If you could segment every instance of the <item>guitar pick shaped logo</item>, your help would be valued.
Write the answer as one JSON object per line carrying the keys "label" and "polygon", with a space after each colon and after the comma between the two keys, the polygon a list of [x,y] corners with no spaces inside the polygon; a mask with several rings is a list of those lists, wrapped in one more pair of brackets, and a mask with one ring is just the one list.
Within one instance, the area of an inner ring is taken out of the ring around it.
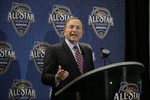
{"label": "guitar pick shaped logo", "polygon": [[19,3],[13,3],[11,9],[8,13],[8,21],[11,22],[12,22],[12,24],[15,30],[20,37],[23,37],[26,33],[27,32],[29,27],[30,27],[30,24],[35,22],[33,13],[32,12],[29,6],[25,4]]}
{"label": "guitar pick shaped logo", "polygon": [[46,48],[50,45],[49,44],[44,42],[40,42],[36,41],[34,44],[33,50],[30,52],[30,59],[34,61],[36,67],[39,73],[41,74],[43,70],[44,60],[45,52]]}
{"label": "guitar pick shaped logo", "polygon": [[120,86],[118,93],[115,93],[114,98],[113,100],[140,100],[141,96],[140,88],[140,84],[134,83],[122,82],[121,81]]}
{"label": "guitar pick shaped logo", "polygon": [[15,79],[10,89],[9,90],[9,94],[8,95],[9,99],[14,100],[35,100],[36,98],[36,92],[34,88],[33,87],[33,86],[30,81],[26,80],[21,80]]}
{"label": "guitar pick shaped logo", "polygon": [[11,45],[9,43],[2,41],[0,41],[0,75],[1,75],[5,74],[8,69],[11,62],[13,60],[16,58],[15,55],[15,53],[12,49]]}
{"label": "guitar pick shaped logo", "polygon": [[48,22],[53,24],[53,26],[56,32],[60,38],[61,38],[65,37],[63,35],[63,31],[66,21],[72,17],[72,15],[70,9],[68,7],[60,5],[54,5],[52,11],[49,15],[49,19]]}
{"label": "guitar pick shaped logo", "polygon": [[94,31],[99,38],[102,39],[105,37],[109,30],[110,26],[113,26],[113,18],[112,18],[110,13],[108,9],[105,8],[93,7],[93,9],[91,13],[91,15],[89,15],[89,19],[88,24],[91,25],[93,26],[91,27],[95,30]]}

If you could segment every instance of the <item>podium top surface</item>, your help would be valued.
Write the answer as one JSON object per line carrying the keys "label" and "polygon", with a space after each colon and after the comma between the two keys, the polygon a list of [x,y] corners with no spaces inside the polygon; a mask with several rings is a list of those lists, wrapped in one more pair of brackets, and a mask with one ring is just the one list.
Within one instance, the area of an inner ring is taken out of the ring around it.
{"label": "podium top surface", "polygon": [[93,75],[99,72],[104,72],[102,71],[110,70],[114,68],[120,68],[124,67],[129,68],[134,68],[138,70],[139,72],[139,76],[141,76],[144,70],[144,65],[142,63],[134,61],[130,61],[126,62],[121,62],[108,65],[100,67],[86,73],[85,73],[82,75],[78,77],[72,81],[64,87],[55,93],[55,96],[59,95],[60,93],[66,90],[68,90],[66,89],[73,85],[75,85],[78,81],[83,79],[87,77],[88,76]]}

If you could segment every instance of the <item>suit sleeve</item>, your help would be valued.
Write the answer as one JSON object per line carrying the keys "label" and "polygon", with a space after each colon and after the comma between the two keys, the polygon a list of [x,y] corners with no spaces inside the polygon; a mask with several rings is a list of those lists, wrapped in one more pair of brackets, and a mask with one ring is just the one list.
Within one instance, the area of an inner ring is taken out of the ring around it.
{"label": "suit sleeve", "polygon": [[46,50],[44,58],[44,65],[42,73],[41,82],[46,85],[55,86],[55,75],[57,72],[58,68],[57,59],[57,55],[56,54],[53,46],[49,46]]}

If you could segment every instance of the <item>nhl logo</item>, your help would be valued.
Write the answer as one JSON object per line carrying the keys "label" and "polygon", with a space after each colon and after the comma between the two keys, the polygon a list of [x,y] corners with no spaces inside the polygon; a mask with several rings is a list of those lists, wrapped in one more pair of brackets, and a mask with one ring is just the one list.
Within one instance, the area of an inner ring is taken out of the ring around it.
{"label": "nhl logo", "polygon": [[1,75],[5,74],[8,69],[11,62],[11,61],[16,59],[15,54],[15,53],[12,49],[11,45],[9,43],[2,41],[0,41],[0,75]]}
{"label": "nhl logo", "polygon": [[35,100],[36,98],[36,92],[32,85],[29,81],[25,80],[21,80],[15,79],[12,85],[12,86],[9,90],[9,99],[14,100]]}
{"label": "nhl logo", "polygon": [[17,3],[13,3],[11,9],[8,13],[8,21],[11,22],[12,22],[12,24],[15,30],[20,37],[23,37],[26,33],[28,31],[28,27],[29,28],[31,23],[34,23],[35,19],[34,21],[34,15],[33,15],[31,10],[29,6],[25,4]]}
{"label": "nhl logo", "polygon": [[72,15],[70,9],[67,7],[66,6],[54,5],[52,11],[49,15],[49,17],[48,22],[53,24],[53,26],[56,32],[60,38],[61,38],[65,37],[63,35],[63,31],[66,21],[72,17]]}
{"label": "nhl logo", "polygon": [[110,13],[108,9],[105,8],[93,7],[93,9],[91,13],[91,15],[89,15],[89,19],[88,24],[91,25],[92,25],[92,26],[94,30],[94,31],[99,38],[102,39],[105,37],[109,30],[110,26],[113,26],[113,18],[112,18]]}
{"label": "nhl logo", "polygon": [[44,61],[45,51],[49,45],[49,44],[44,42],[40,42],[36,41],[34,44],[33,50],[30,52],[30,59],[34,61],[36,67],[39,73],[41,74],[43,70]]}
{"label": "nhl logo", "polygon": [[115,93],[114,98],[113,100],[140,100],[140,90],[138,85],[134,83],[121,82],[120,85],[120,87],[118,93]]}

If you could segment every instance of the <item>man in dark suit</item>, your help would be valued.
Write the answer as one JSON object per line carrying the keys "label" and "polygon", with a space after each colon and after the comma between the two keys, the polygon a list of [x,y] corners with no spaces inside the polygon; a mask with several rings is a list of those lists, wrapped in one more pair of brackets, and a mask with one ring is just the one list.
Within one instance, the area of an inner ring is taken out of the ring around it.
{"label": "man in dark suit", "polygon": [[[72,18],[70,18],[66,23],[64,30],[65,41],[63,43],[59,43],[54,45],[49,46],[46,50],[46,52],[44,60],[44,66],[41,80],[43,84],[52,86],[52,100],[76,100],[76,94],[72,92],[74,91],[69,91],[69,93],[67,93],[59,98],[60,97],[56,98],[54,94],[60,89],[62,88],[70,82],[81,75],[82,74],[94,69],[94,66],[92,54],[92,50],[87,46],[79,44],[79,41],[83,34],[83,25],[81,21],[78,18],[74,17]],[[77,46],[79,53],[77,54],[78,56],[77,58],[76,56],[76,52],[74,48],[74,46]],[[79,59],[78,57],[80,56],[81,54],[81,57]],[[81,69],[82,71],[78,70]],[[81,68],[78,67],[81,66]],[[79,61],[79,65],[78,63]]]}

